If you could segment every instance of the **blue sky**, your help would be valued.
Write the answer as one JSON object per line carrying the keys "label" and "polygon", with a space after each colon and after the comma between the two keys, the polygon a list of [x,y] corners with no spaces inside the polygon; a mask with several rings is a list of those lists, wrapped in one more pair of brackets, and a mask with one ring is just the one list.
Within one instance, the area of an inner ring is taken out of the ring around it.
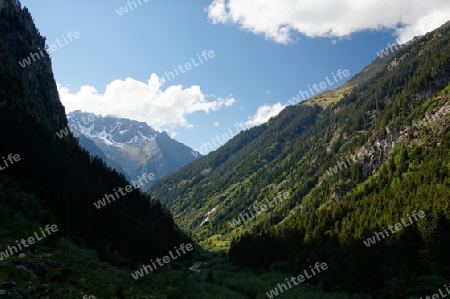
{"label": "blue sky", "polygon": [[[339,0],[208,0],[184,1],[162,0],[135,0],[136,8],[131,1],[112,0],[99,3],[84,0],[72,1],[51,0],[41,1],[22,0],[22,5],[28,7],[42,35],[46,36],[48,45],[57,44],[57,39],[64,46],[51,53],[54,73],[66,112],[80,109],[98,114],[119,116],[146,122],[156,130],[165,130],[177,140],[193,148],[197,148],[217,135],[222,135],[239,123],[245,123],[249,126],[258,124],[277,114],[291,98],[314,83],[318,84],[333,72],[348,69],[351,77],[376,58],[376,53],[391,43],[406,42],[416,35],[421,35],[439,26],[450,18],[450,1],[384,0],[351,1]],[[192,68],[166,82],[162,82],[163,74],[189,62]],[[80,37],[64,43],[70,31],[79,33]],[[213,57],[202,58],[202,64],[197,56],[203,53],[213,53]],[[121,12],[122,16],[116,11],[127,6],[128,13]]]}

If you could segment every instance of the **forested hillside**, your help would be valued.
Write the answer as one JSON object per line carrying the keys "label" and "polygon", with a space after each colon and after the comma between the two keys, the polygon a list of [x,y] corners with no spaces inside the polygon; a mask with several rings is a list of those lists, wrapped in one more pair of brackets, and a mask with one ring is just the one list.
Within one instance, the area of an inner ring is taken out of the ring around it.
{"label": "forested hillside", "polygon": [[[115,189],[129,184],[125,178],[109,168],[99,158],[91,158],[87,152],[79,147],[72,135],[60,139],[55,133],[68,126],[64,108],[59,100],[48,54],[24,69],[17,63],[22,58],[45,47],[45,39],[39,34],[27,9],[22,9],[19,2],[6,1],[0,12],[0,157],[7,157],[11,154],[16,157],[13,164],[3,159],[0,174],[0,221],[1,251],[36,231],[48,224],[55,224],[60,229],[39,244],[53,249],[61,242],[66,238],[85,248],[93,249],[103,260],[120,267],[134,268],[140,262],[149,261],[151,257],[165,254],[176,245],[189,241],[174,224],[169,212],[163,208],[159,202],[136,190],[100,209],[92,205],[106,194],[113,194]],[[68,267],[67,272],[52,277],[57,281],[65,277],[70,281],[72,267]],[[35,249],[31,249],[23,252],[32,254]],[[62,260],[51,266],[56,267]],[[13,265],[6,263],[7,269]],[[42,271],[43,276],[50,274]]]}
{"label": "forested hillside", "polygon": [[[405,294],[425,294],[449,277],[450,260],[443,250],[449,243],[449,188],[448,180],[449,174],[448,128],[450,123],[446,108],[449,103],[450,61],[450,23],[410,43],[388,58],[378,59],[372,64],[382,71],[364,77],[365,70],[350,81],[352,88],[342,99],[326,108],[301,103],[287,108],[266,124],[243,132],[219,150],[200,159],[154,185],[150,192],[169,206],[181,227],[192,230],[194,238],[207,247],[225,251],[233,238],[229,257],[243,264],[261,269],[272,269],[276,265],[294,272],[316,261],[325,260],[331,265],[323,284],[328,288],[387,295],[391,298],[404,298]],[[416,211],[422,210],[426,215],[425,219],[370,248],[364,245],[363,240]],[[290,198],[267,210],[249,217],[241,216],[255,206],[260,206],[279,192],[289,192]],[[433,115],[425,126],[415,125],[428,116]],[[232,226],[233,219],[240,219],[241,224]]]}
{"label": "forested hillside", "polygon": [[[269,290],[284,280],[287,273],[301,275],[317,262],[326,264],[326,271],[277,298],[417,298],[434,293],[449,282],[450,273],[450,23],[409,43],[391,55],[376,60],[338,89],[326,92],[298,105],[290,106],[264,124],[242,132],[220,148],[155,183],[147,194],[134,190],[121,193],[130,184],[125,177],[82,149],[72,134],[60,137],[57,133],[68,127],[64,106],[60,102],[45,39],[36,28],[30,13],[16,0],[0,0],[0,296],[31,298],[266,298]],[[158,268],[153,260],[181,250],[181,244],[194,243],[193,250]],[[35,236],[39,241],[24,248],[19,247],[19,242],[30,236]],[[167,135],[160,145],[174,157]],[[17,63],[25,58],[38,56],[25,66]],[[112,201],[101,206],[99,200],[113,197]],[[21,248],[14,253],[10,246]],[[156,269],[147,270],[151,262]]]}
{"label": "forested hillside", "polygon": [[[318,103],[317,97],[304,103],[288,107],[266,124],[244,131],[218,150],[194,162],[172,175],[156,183],[150,192],[170,208],[181,226],[192,230],[203,240],[216,234],[215,239],[231,230],[227,222],[237,217],[249,207],[282,191],[291,193],[291,199],[288,203],[277,206],[272,212],[259,215],[247,223],[245,230],[257,232],[279,222],[301,206],[305,209],[315,209],[330,199],[339,198],[376,171],[387,158],[388,154],[411,127],[414,115],[416,120],[424,118],[417,109],[423,101],[440,92],[449,83],[448,64],[448,26],[411,43],[390,57],[376,60],[348,83],[352,88],[343,99],[325,108],[310,103]],[[384,139],[383,149],[367,155],[364,160],[333,176],[326,175],[328,170],[346,157],[364,147],[368,149]],[[199,228],[208,213],[217,207],[209,216],[209,224]],[[352,180],[342,180],[348,173],[352,173]],[[315,189],[314,196],[305,197]]]}
{"label": "forested hillside", "polygon": [[[287,268],[294,272],[307,266],[311,258],[329,262],[331,271],[324,274],[324,287],[329,290],[339,288],[358,293],[382,294],[394,298],[431,293],[442,286],[450,275],[450,256],[448,249],[450,242],[450,183],[449,179],[450,153],[449,117],[432,123],[421,131],[417,137],[410,135],[396,146],[378,172],[337,200],[330,200],[318,208],[298,209],[291,217],[275,228],[271,228],[260,235],[246,235],[232,245],[230,252],[231,258],[245,265],[260,268],[264,268],[275,262],[286,262]],[[377,240],[375,244],[367,243],[375,232],[383,232],[389,226],[408,218],[414,212],[424,211],[425,218],[393,235],[388,231],[387,239]],[[433,112],[445,105],[450,110],[450,85],[439,95],[426,103]],[[358,174],[349,170],[339,175],[336,184],[357,180]],[[317,198],[321,194],[314,190],[306,199]],[[420,109],[425,115],[426,109]]]}

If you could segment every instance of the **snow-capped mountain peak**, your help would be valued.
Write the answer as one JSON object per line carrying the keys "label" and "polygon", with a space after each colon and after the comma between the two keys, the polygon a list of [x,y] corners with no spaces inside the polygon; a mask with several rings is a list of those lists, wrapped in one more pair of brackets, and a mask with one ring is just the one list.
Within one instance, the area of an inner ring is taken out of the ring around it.
{"label": "snow-capped mountain peak", "polygon": [[104,117],[95,115],[91,113],[82,112],[78,110],[68,114],[69,125],[72,131],[77,131],[91,139],[101,140],[109,145],[132,144],[147,144],[156,138],[160,134],[145,123],[132,120],[108,116]]}

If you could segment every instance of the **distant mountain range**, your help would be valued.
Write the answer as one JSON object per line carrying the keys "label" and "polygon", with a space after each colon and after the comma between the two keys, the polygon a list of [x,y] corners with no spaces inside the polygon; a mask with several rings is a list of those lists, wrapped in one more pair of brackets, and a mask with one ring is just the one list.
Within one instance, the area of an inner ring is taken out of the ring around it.
{"label": "distant mountain range", "polygon": [[68,120],[70,129],[78,139],[81,146],[87,150],[92,156],[98,156],[104,160],[107,165],[122,173],[130,180],[137,180],[145,175],[154,174],[154,179],[143,185],[144,190],[150,186],[159,178],[174,172],[190,162],[196,159],[191,148],[169,137],[165,131],[161,133],[155,130],[143,122],[109,116],[105,117],[99,116],[89,113],[82,112],[78,110],[68,114]]}

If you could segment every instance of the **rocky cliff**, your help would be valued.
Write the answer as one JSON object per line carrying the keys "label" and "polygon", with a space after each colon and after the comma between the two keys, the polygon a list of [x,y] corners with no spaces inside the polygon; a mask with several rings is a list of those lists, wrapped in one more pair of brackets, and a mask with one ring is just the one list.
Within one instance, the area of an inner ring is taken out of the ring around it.
{"label": "rocky cliff", "polygon": [[[54,132],[58,129],[67,125],[64,109],[60,102],[56,84],[53,77],[50,57],[45,50],[45,38],[40,35],[39,31],[35,26],[32,18],[26,7],[22,9],[19,1],[9,0],[1,0],[0,5],[0,34],[2,36],[0,40],[0,98],[2,109],[19,108],[49,130]],[[29,57],[33,55],[35,61],[23,68],[18,62]],[[14,87],[10,95],[2,94],[6,88],[1,87]]]}

